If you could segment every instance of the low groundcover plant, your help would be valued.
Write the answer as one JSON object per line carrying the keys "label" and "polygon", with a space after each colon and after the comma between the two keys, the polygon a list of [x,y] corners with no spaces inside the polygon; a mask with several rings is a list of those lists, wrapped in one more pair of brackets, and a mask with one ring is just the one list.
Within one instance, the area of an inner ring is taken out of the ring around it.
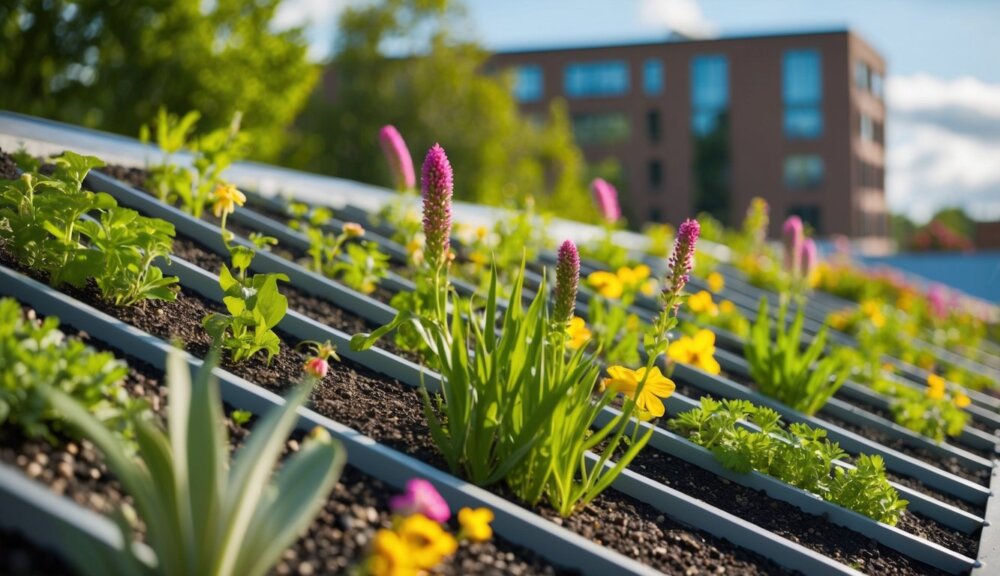
{"label": "low groundcover plant", "polygon": [[[700,407],[681,414],[670,421],[669,426],[694,442],[710,450],[725,467],[744,474],[754,470],[769,475],[835,503],[890,525],[897,523],[907,504],[885,478],[884,463],[880,456],[860,455],[852,469],[833,465],[848,456],[838,445],[827,440],[825,431],[796,423],[784,429],[778,412],[740,400],[716,401],[706,396],[701,399]],[[744,426],[743,421],[756,426],[756,430]]]}

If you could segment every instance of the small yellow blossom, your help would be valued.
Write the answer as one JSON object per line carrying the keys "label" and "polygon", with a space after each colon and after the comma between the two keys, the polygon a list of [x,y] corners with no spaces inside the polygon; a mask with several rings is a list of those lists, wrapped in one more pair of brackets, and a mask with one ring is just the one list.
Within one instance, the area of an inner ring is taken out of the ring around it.
{"label": "small yellow blossom", "polygon": [[409,549],[397,533],[387,529],[381,529],[376,533],[373,543],[373,551],[367,567],[372,576],[416,576],[419,572],[417,567],[411,563]]}
{"label": "small yellow blossom", "polygon": [[454,537],[443,529],[441,525],[421,514],[415,514],[405,518],[399,525],[398,532],[400,538],[408,550],[410,561],[419,568],[430,569],[455,552],[457,548],[457,543]]}
{"label": "small yellow blossom", "polygon": [[468,256],[468,260],[477,266],[484,266],[487,262],[486,256],[483,252],[477,250],[471,251]]}
{"label": "small yellow blossom", "polygon": [[962,392],[958,392],[958,393],[954,395],[953,400],[955,404],[958,408],[963,408],[968,407],[971,403],[971,399],[967,395]]}
{"label": "small yellow blossom", "polygon": [[838,331],[843,331],[847,328],[849,321],[849,315],[847,312],[842,311],[831,313],[828,318],[828,321],[831,327]]}
{"label": "small yellow blossom", "polygon": [[213,205],[213,213],[215,217],[220,218],[235,211],[235,207],[244,205],[246,201],[246,196],[233,185],[229,184],[220,184],[216,186],[214,193],[215,199]]}
{"label": "small yellow blossom", "polygon": [[927,379],[928,388],[927,388],[926,393],[927,397],[934,400],[941,400],[944,398],[945,394],[946,381],[942,377],[935,374],[930,374]]}
{"label": "small yellow blossom", "polygon": [[871,322],[876,328],[882,328],[885,324],[886,319],[878,302],[873,300],[867,300],[861,303],[861,311]]}
{"label": "small yellow blossom", "polygon": [[702,290],[688,298],[688,305],[691,311],[696,314],[707,314],[711,316],[717,316],[719,311],[718,307],[713,301],[711,293],[707,291]]}
{"label": "small yellow blossom", "polygon": [[641,417],[660,417],[666,412],[662,399],[670,396],[675,390],[675,383],[661,373],[659,367],[653,367],[641,391],[636,398],[639,385],[646,374],[646,367],[634,370],[619,366],[608,367],[609,378],[605,378],[601,383],[601,390],[610,390],[615,393],[621,393],[634,400]]}
{"label": "small yellow blossom", "polygon": [[633,289],[637,287],[647,279],[649,278],[651,272],[649,267],[643,264],[641,264],[633,268],[625,266],[619,268],[616,274],[623,285],[629,289]]}
{"label": "small yellow blossom", "polygon": [[724,278],[720,273],[716,272],[711,272],[707,277],[707,282],[709,290],[713,293],[718,293],[723,290],[725,285]]}
{"label": "small yellow blossom", "polygon": [[721,314],[725,315],[729,315],[735,312],[735,306],[732,301],[727,300],[723,300],[719,305],[719,310]]}
{"label": "small yellow blossom", "polygon": [[589,275],[587,280],[589,285],[596,290],[602,297],[610,299],[617,299],[621,298],[624,288],[623,284],[618,275],[605,271],[595,271]]}
{"label": "small yellow blossom", "polygon": [[342,229],[343,233],[349,238],[360,237],[365,234],[365,230],[360,224],[353,222],[345,223]]}
{"label": "small yellow blossom", "polygon": [[721,368],[718,362],[714,359],[715,345],[715,335],[711,330],[702,329],[697,332],[694,337],[683,336],[669,345],[667,354],[670,359],[676,362],[691,365],[711,374],[717,375],[721,373]]}
{"label": "small yellow blossom", "polygon": [[461,527],[461,535],[470,540],[476,542],[484,542],[489,540],[492,536],[493,532],[490,524],[494,518],[494,513],[488,508],[483,507],[475,509],[467,508],[463,508],[459,511],[458,520]]}
{"label": "small yellow blossom", "polygon": [[567,343],[568,347],[575,350],[584,346],[592,338],[592,332],[588,329],[584,320],[578,316],[574,316],[570,321],[567,331],[570,339]]}
{"label": "small yellow blossom", "polygon": [[484,226],[478,226],[475,230],[475,236],[479,241],[483,241],[489,233],[489,229]]}
{"label": "small yellow blossom", "polygon": [[654,296],[657,290],[658,286],[658,282],[653,279],[649,279],[641,285],[640,292],[644,295],[648,297]]}
{"label": "small yellow blossom", "polygon": [[423,250],[422,252],[423,243],[421,237],[413,237],[406,243],[406,250],[413,264],[418,265],[423,262]]}

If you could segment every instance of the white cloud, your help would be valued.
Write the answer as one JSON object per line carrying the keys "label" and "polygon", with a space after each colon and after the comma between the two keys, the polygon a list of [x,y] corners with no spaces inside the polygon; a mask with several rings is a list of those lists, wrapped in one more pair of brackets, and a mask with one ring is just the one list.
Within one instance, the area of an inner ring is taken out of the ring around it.
{"label": "white cloud", "polygon": [[674,32],[694,37],[703,37],[715,35],[715,27],[704,16],[697,0],[642,0],[640,6],[641,23],[644,27],[655,28],[667,28]]}
{"label": "white cloud", "polygon": [[945,80],[924,74],[890,77],[887,86],[888,109],[887,160],[887,198],[892,210],[903,212],[920,221],[925,221],[939,208],[958,205],[965,207],[974,218],[984,220],[1000,218],[1000,85],[988,84],[972,78]]}

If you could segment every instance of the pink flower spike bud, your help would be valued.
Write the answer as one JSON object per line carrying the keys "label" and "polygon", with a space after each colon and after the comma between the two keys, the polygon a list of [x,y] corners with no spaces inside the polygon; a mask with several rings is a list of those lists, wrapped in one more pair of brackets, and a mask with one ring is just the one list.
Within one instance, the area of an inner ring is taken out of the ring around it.
{"label": "pink flower spike bud", "polygon": [[687,219],[679,227],[675,239],[673,249],[668,261],[668,269],[664,293],[668,300],[674,299],[679,296],[689,279],[690,273],[693,267],[697,241],[700,235],[700,225],[697,220]]}
{"label": "pink flower spike bud", "polygon": [[425,238],[424,254],[426,260],[433,269],[444,264],[449,253],[452,218],[453,174],[452,168],[443,148],[436,143],[427,154],[422,169],[423,223]]}
{"label": "pink flower spike bud", "polygon": [[315,378],[320,379],[324,378],[327,374],[329,369],[329,365],[326,359],[322,357],[314,357],[307,360],[304,367],[306,374]]}
{"label": "pink flower spike bud", "polygon": [[801,271],[801,262],[802,248],[804,239],[802,222],[799,216],[793,215],[787,218],[783,226],[784,252],[785,267],[793,276],[798,277]]}
{"label": "pink flower spike bud", "polygon": [[410,190],[415,187],[415,174],[412,159],[406,143],[396,128],[391,125],[385,125],[379,132],[379,141],[390,168],[396,188],[400,191]]}
{"label": "pink flower spike bud", "polygon": [[591,188],[597,206],[600,211],[602,216],[608,224],[612,224],[618,221],[621,216],[621,212],[618,198],[618,194],[614,186],[603,179],[597,178],[592,181]]}
{"label": "pink flower spike bud", "polygon": [[567,238],[559,249],[556,270],[556,284],[554,294],[554,307],[553,318],[555,322],[568,322],[573,316],[578,288],[580,268],[580,260],[577,248],[573,242]]}
{"label": "pink flower spike bud", "polygon": [[389,504],[392,511],[396,514],[402,516],[407,516],[415,514],[421,514],[439,523],[447,522],[450,517],[450,510],[447,503],[430,482],[419,478],[415,478],[407,481],[406,490],[403,494],[391,498]]}

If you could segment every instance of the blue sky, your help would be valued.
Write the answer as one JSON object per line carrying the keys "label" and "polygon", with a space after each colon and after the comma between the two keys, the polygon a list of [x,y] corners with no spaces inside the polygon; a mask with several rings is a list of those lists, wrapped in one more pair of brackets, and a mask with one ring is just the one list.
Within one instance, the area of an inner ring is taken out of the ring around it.
{"label": "blue sky", "polygon": [[[923,222],[940,206],[962,205],[977,219],[1000,219],[1000,61],[1000,35],[995,32],[1000,19],[1000,0],[466,0],[471,34],[494,50],[532,47],[581,45],[654,40],[673,30],[710,36],[851,27],[885,55],[888,64],[887,197],[891,208]],[[370,0],[286,0],[277,19],[283,25],[308,23],[314,56],[328,54],[335,35],[335,18],[345,5]]]}

